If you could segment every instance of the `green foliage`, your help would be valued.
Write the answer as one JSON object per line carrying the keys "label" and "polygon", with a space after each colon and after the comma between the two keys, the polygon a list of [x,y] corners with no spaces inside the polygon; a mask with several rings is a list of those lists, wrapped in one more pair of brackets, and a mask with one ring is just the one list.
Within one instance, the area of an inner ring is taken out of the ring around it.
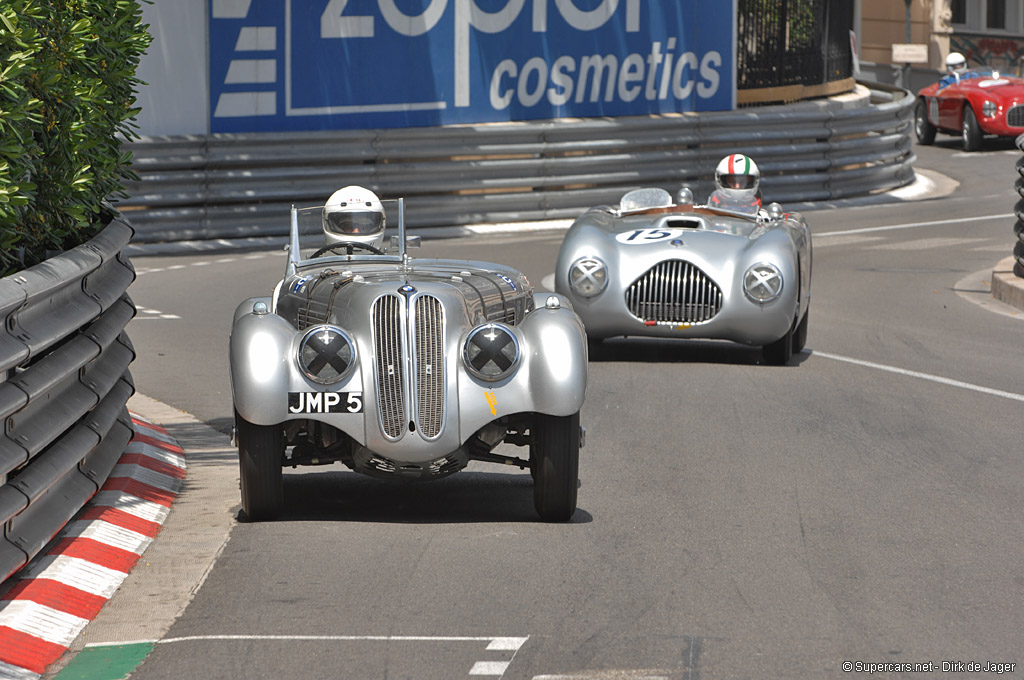
{"label": "green foliage", "polygon": [[136,0],[5,0],[0,7],[0,275],[7,275],[42,261],[53,251],[63,251],[87,240],[103,227],[104,201],[123,195],[123,181],[133,177],[130,154],[121,150],[122,142],[137,137],[132,119],[139,113],[135,105],[136,68],[151,40]]}

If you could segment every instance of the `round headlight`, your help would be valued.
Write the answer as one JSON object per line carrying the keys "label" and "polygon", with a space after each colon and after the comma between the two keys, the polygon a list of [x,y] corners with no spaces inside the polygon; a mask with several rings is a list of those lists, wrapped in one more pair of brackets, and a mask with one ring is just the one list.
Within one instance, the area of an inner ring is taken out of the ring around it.
{"label": "round headlight", "polygon": [[990,117],[994,116],[997,110],[997,107],[995,103],[991,101],[985,101],[982,106],[982,112],[985,117]]}
{"label": "round headlight", "polygon": [[355,364],[356,355],[355,344],[345,331],[335,326],[321,325],[309,328],[299,343],[297,358],[298,366],[309,379],[321,384],[332,384],[340,381],[348,375]]}
{"label": "round headlight", "polygon": [[495,323],[488,323],[471,330],[464,347],[464,361],[469,371],[479,378],[489,381],[497,381],[509,376],[514,370],[519,360],[520,350],[515,334],[508,327]]}
{"label": "round headlight", "polygon": [[577,259],[569,268],[569,284],[574,292],[584,297],[592,297],[601,293],[607,285],[607,267],[603,261],[595,257],[587,256]]}
{"label": "round headlight", "polygon": [[754,302],[766,303],[775,299],[781,294],[783,286],[783,279],[780,271],[775,265],[768,263],[757,263],[748,268],[744,275],[743,284],[745,294]]}

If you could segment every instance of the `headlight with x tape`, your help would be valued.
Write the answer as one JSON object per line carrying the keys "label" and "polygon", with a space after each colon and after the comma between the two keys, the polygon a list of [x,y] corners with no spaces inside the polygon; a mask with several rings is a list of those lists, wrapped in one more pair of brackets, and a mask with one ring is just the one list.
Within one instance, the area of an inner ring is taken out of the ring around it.
{"label": "headlight with x tape", "polygon": [[761,262],[753,265],[747,269],[743,281],[744,292],[753,302],[766,303],[778,298],[782,291],[783,285],[783,279],[780,270],[773,264]]}
{"label": "headlight with x tape", "polygon": [[463,358],[468,370],[476,376],[487,381],[498,381],[512,374],[518,363],[520,355],[519,343],[514,332],[501,324],[489,323],[480,326],[471,331],[465,343]]}
{"label": "headlight with x tape", "polygon": [[347,333],[339,327],[328,325],[320,325],[309,328],[299,343],[297,361],[300,368],[308,378],[320,384],[331,384],[339,382],[349,375],[355,363],[355,344]]}
{"label": "headlight with x tape", "polygon": [[607,267],[603,261],[593,256],[586,256],[578,259],[572,264],[569,270],[569,284],[576,293],[585,297],[593,297],[601,293],[607,285]]}

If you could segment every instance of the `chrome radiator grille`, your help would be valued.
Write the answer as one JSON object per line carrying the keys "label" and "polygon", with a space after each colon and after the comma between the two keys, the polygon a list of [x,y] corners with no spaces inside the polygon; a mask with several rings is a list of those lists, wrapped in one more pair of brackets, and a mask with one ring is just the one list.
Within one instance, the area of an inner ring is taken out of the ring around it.
{"label": "chrome radiator grille", "polygon": [[401,436],[405,428],[405,402],[404,397],[403,342],[401,316],[402,304],[398,295],[387,295],[379,298],[374,302],[372,313],[376,375],[377,396],[380,424],[384,435],[393,439]]}
{"label": "chrome radiator grille", "polygon": [[626,306],[632,314],[641,320],[659,323],[701,323],[710,320],[722,309],[722,291],[702,270],[690,263],[682,260],[667,260],[654,266],[627,288],[625,294]]}
{"label": "chrome radiator grille", "polygon": [[1017,105],[1007,111],[1007,125],[1011,127],[1024,127],[1024,105]]}
{"label": "chrome radiator grille", "polygon": [[432,296],[423,295],[416,299],[414,309],[415,359],[417,422],[421,435],[429,439],[440,434],[443,422],[445,397],[444,334],[444,312],[440,301]]}

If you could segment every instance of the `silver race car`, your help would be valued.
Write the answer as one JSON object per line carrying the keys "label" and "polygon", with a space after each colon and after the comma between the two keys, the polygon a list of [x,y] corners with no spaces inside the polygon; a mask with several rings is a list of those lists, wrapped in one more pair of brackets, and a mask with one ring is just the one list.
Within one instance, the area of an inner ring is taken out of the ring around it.
{"label": "silver race car", "polygon": [[616,336],[725,339],[761,348],[765,362],[781,366],[806,345],[811,279],[811,236],[804,218],[798,213],[785,213],[777,203],[752,213],[694,205],[687,189],[677,204],[663,188],[633,190],[623,196],[618,207],[594,207],[575,220],[566,234],[557,257],[554,288],[570,299],[592,343]]}
{"label": "silver race car", "polygon": [[[403,201],[381,201],[389,223],[399,227],[387,250],[343,236],[325,240],[326,208],[292,209],[286,274],[271,296],[248,298],[236,308],[230,339],[230,373],[240,465],[242,507],[250,521],[273,519],[283,510],[282,467],[341,462],[357,472],[391,479],[426,480],[441,478],[465,468],[470,461],[487,461],[531,470],[536,511],[544,521],[567,521],[576,510],[579,449],[585,443],[579,417],[587,382],[587,348],[584,327],[566,298],[552,293],[535,293],[526,277],[512,268],[483,262],[411,258],[406,249],[418,240],[405,234]],[[502,443],[528,447],[528,458],[514,457],[495,449]]]}

